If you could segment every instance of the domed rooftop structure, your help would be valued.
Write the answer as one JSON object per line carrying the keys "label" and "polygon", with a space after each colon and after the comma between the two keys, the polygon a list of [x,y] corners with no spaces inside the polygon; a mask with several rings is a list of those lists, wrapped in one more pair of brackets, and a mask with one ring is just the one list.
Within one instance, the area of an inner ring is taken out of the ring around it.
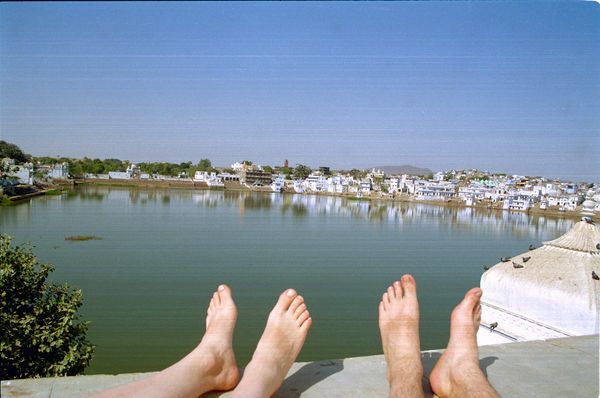
{"label": "domed rooftop structure", "polygon": [[508,261],[498,263],[483,274],[480,285],[483,291],[482,304],[482,323],[477,338],[480,345],[514,341],[520,341],[595,334],[599,334],[600,318],[600,248],[600,230],[588,219],[574,225],[572,229],[558,238],[544,243],[542,247],[528,251],[513,257]]}

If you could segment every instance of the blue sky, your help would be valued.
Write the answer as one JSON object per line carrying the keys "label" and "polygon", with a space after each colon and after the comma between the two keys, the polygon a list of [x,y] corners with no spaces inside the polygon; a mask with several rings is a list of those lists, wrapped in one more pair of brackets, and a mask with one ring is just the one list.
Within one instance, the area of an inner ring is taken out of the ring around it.
{"label": "blue sky", "polygon": [[251,3],[0,3],[0,139],[15,143],[33,155],[113,157],[135,161],[194,161],[205,157],[222,166],[245,159],[271,165],[304,163],[342,168],[408,164],[434,169],[472,168],[600,182],[600,5],[594,2],[478,3],[473,2]]}

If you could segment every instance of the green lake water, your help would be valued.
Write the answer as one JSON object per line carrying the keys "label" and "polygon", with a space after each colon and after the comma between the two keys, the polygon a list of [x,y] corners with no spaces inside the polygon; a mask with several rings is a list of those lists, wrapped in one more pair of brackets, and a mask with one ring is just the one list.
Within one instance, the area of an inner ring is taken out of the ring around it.
{"label": "green lake water", "polygon": [[[240,311],[233,344],[241,366],[248,361],[264,327],[267,315],[281,290],[293,286],[304,296],[314,321],[299,361],[381,354],[377,318],[377,305],[386,286],[406,272],[417,279],[421,312],[421,349],[443,348],[447,342],[450,311],[468,288],[478,285],[484,266],[496,264],[501,256],[516,255],[566,232],[575,223],[571,220],[530,217],[524,214],[453,208],[422,204],[357,201],[333,197],[221,191],[152,190],[106,187],[84,187],[62,196],[39,197],[17,206],[0,208],[0,231],[12,235],[15,243],[31,242],[40,261],[56,266],[51,278],[84,290],[83,318],[91,321],[88,337],[97,348],[87,374],[137,372],[161,369],[182,357],[195,346],[203,334],[206,305],[218,283],[230,284]],[[103,239],[79,242],[65,241],[66,235],[96,235]]]}

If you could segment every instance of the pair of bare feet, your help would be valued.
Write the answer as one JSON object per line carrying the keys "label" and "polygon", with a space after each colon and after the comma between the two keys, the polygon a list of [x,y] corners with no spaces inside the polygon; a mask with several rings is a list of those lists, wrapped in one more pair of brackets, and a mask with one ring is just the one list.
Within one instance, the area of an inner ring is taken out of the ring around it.
{"label": "pair of bare feet", "polygon": [[197,397],[208,391],[219,390],[233,390],[231,397],[264,398],[272,396],[280,386],[300,351],[312,322],[304,300],[294,289],[288,289],[282,293],[269,315],[265,329],[250,362],[241,376],[235,357],[232,344],[233,333],[237,318],[237,308],[233,299],[231,289],[225,285],[220,285],[213,295],[208,307],[206,321],[206,331],[199,345],[188,355],[172,366],[148,378],[103,392],[95,397]]}
{"label": "pair of bare feet", "polygon": [[265,329],[250,362],[246,367],[240,381],[240,375],[235,358],[232,345],[233,331],[237,316],[237,309],[232,297],[232,292],[228,286],[221,284],[211,299],[207,312],[206,332],[198,348],[201,353],[198,358],[207,357],[212,361],[215,370],[213,383],[205,386],[206,390],[234,390],[231,397],[270,397],[279,388],[301,349],[312,321],[303,298],[294,289],[288,289],[281,294],[275,306],[269,315]]}
{"label": "pair of bare feet", "polygon": [[[419,308],[415,279],[410,275],[404,275],[400,281],[395,281],[385,292],[379,305],[379,325],[384,353],[388,367],[388,377],[391,397],[424,397],[424,391],[422,387],[423,371],[421,360],[419,330]],[[466,293],[463,299],[454,309],[451,316],[450,338],[446,349],[430,374],[429,382],[432,392],[439,397],[498,397],[498,395],[488,382],[479,366],[478,350],[476,336],[481,316],[480,298],[483,292],[478,288],[473,288]]]}

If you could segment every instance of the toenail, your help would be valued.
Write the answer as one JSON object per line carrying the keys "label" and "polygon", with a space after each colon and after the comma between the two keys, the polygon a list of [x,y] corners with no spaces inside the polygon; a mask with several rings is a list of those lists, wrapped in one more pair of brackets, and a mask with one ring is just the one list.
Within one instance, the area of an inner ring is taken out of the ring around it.
{"label": "toenail", "polygon": [[295,293],[294,289],[288,289],[286,293],[288,297],[293,297]]}
{"label": "toenail", "polygon": [[222,284],[218,286],[218,291],[223,291],[225,289],[225,285],[222,285]]}

